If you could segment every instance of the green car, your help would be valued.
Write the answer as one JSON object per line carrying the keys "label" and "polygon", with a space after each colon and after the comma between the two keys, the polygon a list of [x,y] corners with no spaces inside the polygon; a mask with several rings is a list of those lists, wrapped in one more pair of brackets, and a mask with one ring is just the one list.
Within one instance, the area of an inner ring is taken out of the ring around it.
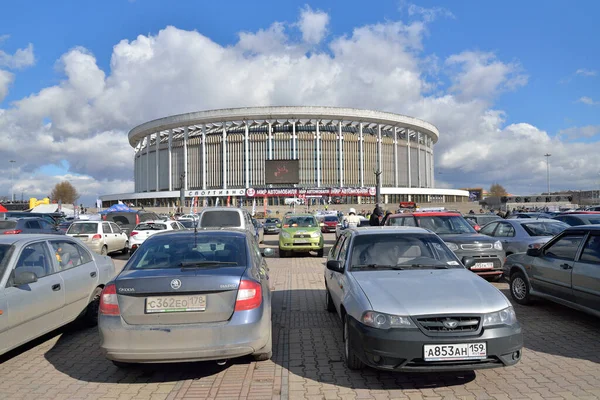
{"label": "green car", "polygon": [[320,258],[324,253],[324,240],[321,231],[321,225],[313,215],[309,214],[290,214],[292,215],[285,215],[279,236],[279,253],[281,258],[285,257],[294,252],[306,252],[315,251]]}

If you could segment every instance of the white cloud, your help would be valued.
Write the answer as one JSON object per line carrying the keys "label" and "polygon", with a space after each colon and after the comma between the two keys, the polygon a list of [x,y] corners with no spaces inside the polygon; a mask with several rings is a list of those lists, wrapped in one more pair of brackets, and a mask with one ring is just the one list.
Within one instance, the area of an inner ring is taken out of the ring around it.
{"label": "white cloud", "polygon": [[599,101],[595,101],[591,98],[587,96],[583,96],[578,99],[577,102],[582,103],[587,105],[591,105],[591,106],[600,104],[600,102]]}
{"label": "white cloud", "polygon": [[442,17],[450,18],[454,19],[455,15],[450,11],[442,7],[437,7],[427,8],[423,7],[410,3],[406,3],[402,2],[400,8],[402,9],[406,7],[409,16],[419,16],[426,22],[432,22],[441,16]]}
{"label": "white cloud", "polygon": [[308,43],[314,45],[320,43],[327,31],[327,26],[329,22],[329,15],[321,10],[313,11],[308,5],[303,9],[301,11],[300,18],[298,22],[298,25],[301,32],[303,40]]}
{"label": "white cloud", "polygon": [[599,134],[600,134],[600,125],[589,125],[581,127],[572,127],[558,131],[558,135],[565,137],[566,139],[573,140],[591,138]]}
{"label": "white cloud", "polygon": [[9,72],[4,70],[0,70],[0,103],[1,103],[8,93],[9,89],[9,85],[10,86],[14,79],[14,78],[13,74]]}
{"label": "white cloud", "polygon": [[[18,159],[17,182],[27,184],[22,189],[46,191],[63,178],[39,177],[36,172],[40,166],[68,161],[71,175],[80,177],[82,187],[93,197],[98,193],[117,193],[132,190],[133,153],[125,133],[139,123],[168,115],[215,108],[274,105],[327,105],[383,110],[414,116],[434,123],[440,129],[440,140],[435,148],[436,166],[444,171],[442,184],[460,187],[474,183],[498,182],[514,193],[526,188],[545,189],[543,153],[552,152],[552,181],[566,188],[583,188],[590,183],[595,172],[579,165],[600,165],[600,155],[592,144],[569,142],[574,133],[553,136],[528,123],[506,124],[506,114],[494,107],[494,98],[505,91],[517,89],[528,82],[518,63],[501,61],[493,53],[466,51],[450,56],[443,62],[425,51],[422,39],[427,32],[425,21],[388,21],[357,27],[349,34],[318,40],[324,51],[315,51],[306,38],[295,40],[285,30],[298,26],[276,22],[264,30],[241,33],[238,42],[225,47],[198,32],[181,30],[170,26],[153,35],[140,35],[134,40],[124,40],[114,45],[109,73],[101,70],[95,57],[85,49],[75,48],[65,53],[56,64],[63,79],[58,84],[44,88],[0,111],[0,159]],[[0,164],[0,187],[10,187],[8,166]],[[448,76],[453,83],[449,90],[438,82]]]}
{"label": "white cloud", "polygon": [[592,77],[597,75],[597,71],[583,68],[579,69],[578,69],[575,74],[578,75],[588,77]]}
{"label": "white cloud", "polygon": [[33,50],[33,46],[31,43],[25,48],[21,49],[17,49],[15,53],[11,55],[1,50],[0,51],[0,67],[4,67],[14,69],[20,69],[31,66],[35,63],[34,51]]}

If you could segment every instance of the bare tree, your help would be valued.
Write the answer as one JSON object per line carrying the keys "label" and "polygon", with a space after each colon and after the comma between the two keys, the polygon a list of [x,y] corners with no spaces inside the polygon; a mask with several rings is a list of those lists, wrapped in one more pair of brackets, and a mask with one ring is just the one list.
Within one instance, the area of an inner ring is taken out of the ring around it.
{"label": "bare tree", "polygon": [[76,189],[71,183],[67,181],[63,181],[55,185],[51,193],[50,197],[53,202],[61,202],[64,204],[74,204],[80,196]]}
{"label": "bare tree", "polygon": [[497,183],[493,183],[495,184],[492,184],[489,191],[489,195],[493,197],[499,197],[506,196],[507,192],[503,186]]}

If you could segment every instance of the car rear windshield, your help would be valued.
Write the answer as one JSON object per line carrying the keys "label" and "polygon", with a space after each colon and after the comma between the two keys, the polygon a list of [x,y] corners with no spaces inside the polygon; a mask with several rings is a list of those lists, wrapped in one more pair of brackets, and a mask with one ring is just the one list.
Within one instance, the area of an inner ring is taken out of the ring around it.
{"label": "car rear windshield", "polygon": [[265,221],[265,223],[279,223],[280,221],[278,219],[274,218],[267,218]]}
{"label": "car rear windshield", "polygon": [[240,214],[235,211],[209,211],[203,213],[201,221],[199,226],[206,227],[240,227],[241,225]]}
{"label": "car rear windshield", "polygon": [[135,228],[135,230],[139,231],[152,230],[166,230],[167,228],[166,224],[156,223],[145,223],[141,224],[138,224]]}
{"label": "car rear windshield", "polygon": [[209,233],[193,233],[189,236],[183,237],[179,236],[175,238],[170,236],[158,237],[163,235],[152,236],[136,251],[125,269],[128,270],[149,269],[180,268],[185,267],[203,267],[212,268],[232,266],[245,266],[247,262],[246,238],[238,235],[216,235]]}
{"label": "car rear windshield", "polygon": [[130,213],[123,213],[113,214],[109,213],[106,218],[108,221],[112,221],[118,225],[135,225],[136,221],[136,213],[132,213],[128,212]]}
{"label": "car rear windshield", "polygon": [[194,228],[196,225],[196,221],[190,220],[181,220],[179,221],[184,227],[189,228]]}
{"label": "car rear windshield", "polygon": [[419,268],[436,267],[449,268],[454,267],[463,268],[453,252],[449,250],[439,238],[434,235],[396,233],[389,234],[357,235],[352,244],[351,256],[351,269],[373,268],[372,269],[394,266],[401,267]]}
{"label": "car rear windshield", "polygon": [[554,236],[566,229],[570,225],[557,221],[555,222],[529,222],[521,224],[523,227],[530,236]]}
{"label": "car rear windshield", "polygon": [[461,234],[476,233],[472,226],[461,216],[420,216],[415,218],[417,218],[420,227],[428,229],[438,234]]}
{"label": "car rear windshield", "polygon": [[0,229],[13,229],[16,227],[17,223],[17,221],[0,221]]}
{"label": "car rear windshield", "polygon": [[315,218],[311,216],[291,216],[285,218],[284,223],[284,227],[316,227],[318,226],[317,222]]}
{"label": "car rear windshield", "polygon": [[75,223],[70,226],[67,232],[67,234],[96,234],[98,229],[98,224],[96,223]]}

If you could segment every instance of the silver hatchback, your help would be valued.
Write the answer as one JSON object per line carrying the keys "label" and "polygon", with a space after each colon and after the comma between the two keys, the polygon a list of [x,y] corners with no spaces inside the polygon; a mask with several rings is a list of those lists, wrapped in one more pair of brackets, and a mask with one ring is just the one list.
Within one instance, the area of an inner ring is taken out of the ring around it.
{"label": "silver hatchback", "polygon": [[[327,311],[337,312],[342,321],[346,364],[351,369],[359,369],[366,365],[379,369],[402,371],[461,371],[514,365],[520,360],[523,341],[521,329],[510,302],[498,289],[480,277],[469,272],[456,256],[436,234],[422,228],[396,227],[370,227],[345,230],[329,253],[325,274]],[[467,264],[475,262],[467,258]]]}

